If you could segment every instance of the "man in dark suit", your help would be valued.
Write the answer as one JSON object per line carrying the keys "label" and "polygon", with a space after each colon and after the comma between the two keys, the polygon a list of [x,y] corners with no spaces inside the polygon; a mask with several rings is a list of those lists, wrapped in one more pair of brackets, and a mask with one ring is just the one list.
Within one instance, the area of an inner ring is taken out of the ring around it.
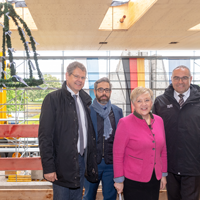
{"label": "man in dark suit", "polygon": [[85,66],[78,62],[73,62],[67,67],[66,80],[63,84],[61,89],[60,89],[48,94],[43,101],[40,118],[39,133],[39,144],[42,164],[45,179],[53,183],[53,200],[81,200],[83,191],[84,176],[90,181],[98,181],[98,173],[96,159],[96,153],[95,134],[89,112],[89,105],[91,105],[91,97],[82,89],[84,85],[86,77],[86,70]]}
{"label": "man in dark suit", "polygon": [[116,106],[111,104],[110,100],[111,92],[111,84],[108,78],[101,78],[95,82],[94,87],[94,92],[96,97],[93,102],[93,103],[90,107],[90,113],[92,121],[95,131],[96,135],[97,155],[98,172],[99,176],[97,183],[92,183],[85,179],[84,185],[85,189],[85,193],[83,199],[84,200],[96,200],[96,195],[100,180],[102,181],[102,188],[103,192],[104,200],[116,200],[116,191],[114,187],[113,174],[113,144],[115,132],[119,119],[123,117],[122,109]]}
{"label": "man in dark suit", "polygon": [[191,84],[192,78],[190,70],[185,66],[179,66],[173,70],[171,80],[172,78],[172,84],[166,89],[164,94],[157,97],[154,104],[153,112],[158,115],[162,117],[164,122],[165,128],[167,149],[168,163],[167,190],[168,196],[168,200],[199,200],[200,184],[200,86]]}

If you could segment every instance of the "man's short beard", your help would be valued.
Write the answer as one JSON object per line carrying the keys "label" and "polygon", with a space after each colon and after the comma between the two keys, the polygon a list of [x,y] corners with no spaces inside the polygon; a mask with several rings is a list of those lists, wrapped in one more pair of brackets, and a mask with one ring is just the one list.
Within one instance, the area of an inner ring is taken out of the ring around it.
{"label": "man's short beard", "polygon": [[99,103],[104,104],[104,105],[108,103],[109,100],[100,100]]}
{"label": "man's short beard", "polygon": [[[107,104],[110,99],[110,98],[106,96],[108,98],[106,99],[101,100],[100,98],[96,97],[98,102],[105,105],[106,104]],[[101,95],[101,97],[102,97],[102,96]]]}

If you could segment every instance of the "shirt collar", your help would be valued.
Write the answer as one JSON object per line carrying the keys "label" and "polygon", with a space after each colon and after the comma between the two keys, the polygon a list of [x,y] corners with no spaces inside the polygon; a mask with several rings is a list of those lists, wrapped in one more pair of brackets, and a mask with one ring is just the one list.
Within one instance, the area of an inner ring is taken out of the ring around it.
{"label": "shirt collar", "polygon": [[74,96],[72,95],[76,95],[79,96],[79,92],[76,94],[66,85],[67,90],[70,92],[72,97]]}
{"label": "shirt collar", "polygon": [[[133,114],[134,114],[137,118],[142,119],[144,118],[138,113],[134,110]],[[152,113],[150,112],[149,112],[151,119],[154,119],[154,117]]]}
{"label": "shirt collar", "polygon": [[[183,94],[186,99],[190,96],[190,88],[185,92],[181,94]],[[182,93],[179,93],[178,92],[174,90],[174,93],[175,97],[180,98],[178,95]]]}

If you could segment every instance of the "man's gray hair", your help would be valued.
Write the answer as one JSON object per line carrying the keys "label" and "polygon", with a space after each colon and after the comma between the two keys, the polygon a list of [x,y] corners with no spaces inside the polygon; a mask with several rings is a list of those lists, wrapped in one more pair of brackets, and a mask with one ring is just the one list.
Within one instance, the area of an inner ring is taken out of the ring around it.
{"label": "man's gray hair", "polygon": [[109,79],[106,77],[104,77],[98,80],[94,83],[94,89],[97,90],[97,85],[102,82],[106,82],[109,83],[110,89],[112,89],[112,84],[111,84]]}
{"label": "man's gray hair", "polygon": [[66,70],[69,75],[70,76],[76,68],[78,68],[87,73],[86,67],[81,63],[80,63],[76,61],[71,63],[70,63],[67,68]]}
{"label": "man's gray hair", "polygon": [[172,76],[173,74],[173,72],[177,69],[181,68],[186,69],[189,71],[189,76],[191,76],[191,72],[189,68],[183,65],[181,65],[177,67],[172,71]]}

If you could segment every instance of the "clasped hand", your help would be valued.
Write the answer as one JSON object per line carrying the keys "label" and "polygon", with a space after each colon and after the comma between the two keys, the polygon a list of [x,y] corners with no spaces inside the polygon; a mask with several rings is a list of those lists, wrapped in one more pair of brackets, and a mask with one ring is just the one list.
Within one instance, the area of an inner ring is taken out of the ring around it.
{"label": "clasped hand", "polygon": [[44,174],[44,178],[48,181],[53,182],[56,180],[58,180],[57,177],[57,176],[56,172],[51,172],[53,173]]}

